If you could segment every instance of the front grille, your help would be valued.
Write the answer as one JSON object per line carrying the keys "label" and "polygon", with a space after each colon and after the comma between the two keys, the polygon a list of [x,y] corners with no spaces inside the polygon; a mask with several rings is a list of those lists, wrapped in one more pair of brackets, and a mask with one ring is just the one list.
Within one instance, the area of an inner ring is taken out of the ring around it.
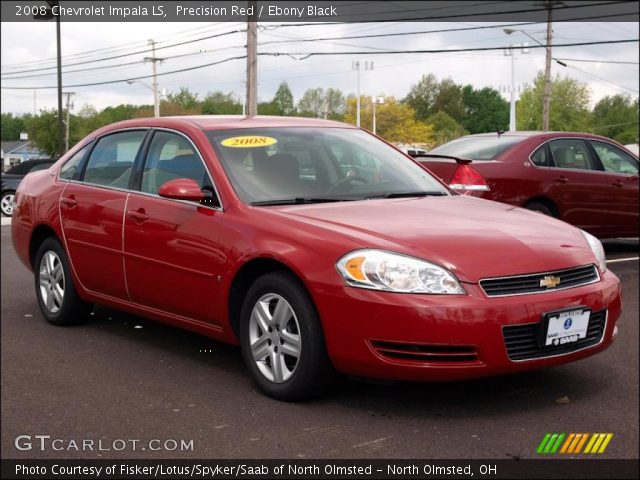
{"label": "front grille", "polygon": [[[569,269],[540,273],[507,277],[480,280],[480,284],[486,295],[490,297],[510,295],[515,295],[537,293],[562,289],[570,288],[592,283],[599,280],[598,273],[594,265],[588,265]],[[541,281],[544,281],[545,277],[556,277],[559,281],[556,286],[551,287],[541,286]]]}
{"label": "front grille", "polygon": [[443,362],[450,363],[461,363],[478,362],[478,355],[474,346],[458,345],[438,345],[394,342],[386,341],[371,340],[370,343],[374,350],[380,355],[389,359],[396,360],[412,361],[416,362],[425,363]]}
{"label": "front grille", "polygon": [[538,336],[540,329],[544,327],[542,322],[531,324],[504,326],[503,331],[504,340],[509,358],[515,361],[533,359],[570,353],[574,351],[598,344],[601,340],[605,329],[606,314],[606,310],[596,312],[592,312],[589,321],[586,338],[574,343],[556,346],[540,347],[538,343]]}

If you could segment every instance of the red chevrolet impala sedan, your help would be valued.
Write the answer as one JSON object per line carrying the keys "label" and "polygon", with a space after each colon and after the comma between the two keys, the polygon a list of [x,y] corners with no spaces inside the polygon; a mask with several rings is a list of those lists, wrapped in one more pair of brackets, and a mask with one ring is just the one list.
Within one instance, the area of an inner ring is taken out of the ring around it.
{"label": "red chevrolet impala sedan", "polygon": [[49,169],[28,175],[17,190],[12,225],[13,244],[22,262],[34,272],[37,301],[46,320],[58,326],[82,322],[95,302],[178,326],[228,343],[239,343],[250,373],[264,393],[283,400],[303,399],[323,392],[337,373],[374,378],[410,380],[455,380],[548,367],[584,358],[606,349],[616,337],[621,304],[619,279],[607,269],[602,244],[591,235],[558,220],[523,209],[456,194],[413,160],[369,133],[341,123],[298,118],[206,116],[131,120],[107,126],[90,135]]}
{"label": "red chevrolet impala sedan", "polygon": [[421,155],[420,159],[427,168],[458,192],[533,210],[564,220],[601,238],[624,237],[637,237],[639,233],[639,191],[638,158],[621,145],[604,137],[583,133],[557,132],[511,132],[471,135],[449,142]]}

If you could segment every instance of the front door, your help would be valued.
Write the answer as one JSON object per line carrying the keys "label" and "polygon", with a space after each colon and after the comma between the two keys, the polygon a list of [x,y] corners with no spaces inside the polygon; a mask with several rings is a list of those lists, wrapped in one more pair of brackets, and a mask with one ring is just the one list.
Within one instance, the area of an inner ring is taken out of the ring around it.
{"label": "front door", "polygon": [[175,200],[159,197],[158,192],[161,185],[170,180],[181,178],[192,178],[204,189],[213,192],[213,184],[201,157],[190,140],[178,133],[158,130],[154,133],[142,171],[137,192],[132,192],[126,204],[124,238],[125,269],[128,291],[133,302],[158,310],[214,324],[219,324],[223,302],[219,279],[226,257],[219,244],[219,235],[222,213],[217,200],[206,206],[193,202]]}

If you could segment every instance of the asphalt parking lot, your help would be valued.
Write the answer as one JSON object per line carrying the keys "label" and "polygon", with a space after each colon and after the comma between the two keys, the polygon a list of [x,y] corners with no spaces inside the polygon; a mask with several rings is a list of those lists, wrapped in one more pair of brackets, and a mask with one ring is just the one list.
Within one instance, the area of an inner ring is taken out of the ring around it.
{"label": "asphalt parking lot", "polygon": [[[368,458],[531,458],[545,432],[612,432],[614,436],[602,458],[638,458],[638,375],[639,371],[638,300],[638,240],[606,241],[607,257],[613,261],[633,257],[637,259],[609,263],[609,267],[622,279],[625,311],[618,323],[621,333],[612,347],[598,356],[550,370],[470,382],[446,384],[378,384],[349,380],[330,396],[303,404],[288,404],[271,400],[258,393],[245,373],[239,349],[161,324],[98,307],[89,322],[79,327],[62,328],[46,325],[37,308],[31,274],[19,263],[12,249],[9,227],[1,227],[1,260],[2,458],[12,458]],[[192,451],[60,451],[16,450],[13,442],[18,435],[43,435],[65,439],[104,439],[108,444],[115,439],[193,439]]]}

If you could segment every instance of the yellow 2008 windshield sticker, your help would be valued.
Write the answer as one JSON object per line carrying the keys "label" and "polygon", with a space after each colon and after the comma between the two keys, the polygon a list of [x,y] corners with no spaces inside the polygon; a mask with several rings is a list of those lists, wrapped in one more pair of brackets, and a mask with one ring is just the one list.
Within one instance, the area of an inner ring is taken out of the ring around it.
{"label": "yellow 2008 windshield sticker", "polygon": [[277,139],[271,137],[261,136],[239,136],[225,139],[221,142],[221,145],[232,148],[248,148],[263,147],[273,145],[277,143]]}

